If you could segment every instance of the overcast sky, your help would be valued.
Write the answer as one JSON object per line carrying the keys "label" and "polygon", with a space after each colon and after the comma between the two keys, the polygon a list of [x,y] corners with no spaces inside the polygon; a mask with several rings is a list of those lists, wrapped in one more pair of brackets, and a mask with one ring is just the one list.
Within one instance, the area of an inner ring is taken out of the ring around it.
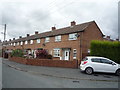
{"label": "overcast sky", "polygon": [[118,38],[118,1],[120,0],[2,0],[0,4],[0,13],[1,18],[0,19],[1,21],[0,26],[0,39],[3,40],[3,34],[1,34],[4,30],[4,24],[7,24],[7,35],[6,39],[18,38],[20,36],[26,36],[26,34],[34,34],[35,31],[43,32],[50,31],[52,26],[56,26],[57,29],[69,26],[71,21],[76,21],[77,25],[78,24],[95,20],[98,25],[103,33],[103,34],[108,35],[110,35],[113,39]]}

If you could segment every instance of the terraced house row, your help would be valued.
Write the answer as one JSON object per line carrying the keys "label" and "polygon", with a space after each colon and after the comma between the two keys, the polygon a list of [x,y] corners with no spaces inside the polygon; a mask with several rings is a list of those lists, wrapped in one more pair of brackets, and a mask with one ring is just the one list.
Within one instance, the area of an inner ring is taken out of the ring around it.
{"label": "terraced house row", "polygon": [[54,60],[71,60],[75,59],[79,60],[86,56],[89,52],[90,44],[91,40],[103,40],[103,34],[98,26],[95,21],[88,22],[80,24],[76,24],[75,20],[70,23],[70,26],[64,28],[56,29],[56,27],[52,27],[50,31],[42,33],[38,33],[38,31],[36,31],[34,35],[31,35],[27,34],[26,37],[23,37],[19,36],[19,39],[17,39],[13,38],[13,40],[9,39],[11,40],[4,42],[4,46],[3,48],[5,52],[9,52],[13,50],[18,49],[26,50],[30,53],[35,54],[35,50],[39,48],[43,48],[45,49],[52,55]]}

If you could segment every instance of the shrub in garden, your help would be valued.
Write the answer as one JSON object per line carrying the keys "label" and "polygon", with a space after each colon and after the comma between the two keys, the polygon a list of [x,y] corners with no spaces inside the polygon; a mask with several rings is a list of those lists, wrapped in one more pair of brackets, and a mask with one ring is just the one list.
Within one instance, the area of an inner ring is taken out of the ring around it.
{"label": "shrub in garden", "polygon": [[21,50],[13,50],[11,54],[11,56],[19,57],[23,57],[23,51]]}
{"label": "shrub in garden", "polygon": [[52,56],[48,54],[47,50],[43,49],[38,49],[36,52],[36,58],[46,58],[51,59],[52,57]]}
{"label": "shrub in garden", "polygon": [[52,59],[52,55],[48,54],[50,55],[47,55],[48,60],[49,59]]}
{"label": "shrub in garden", "polygon": [[108,58],[115,61],[115,62],[120,63],[120,52],[119,54],[120,48],[120,42],[116,41],[113,42],[109,41],[99,41],[95,40],[91,42],[90,53],[90,55],[95,56],[100,56]]}

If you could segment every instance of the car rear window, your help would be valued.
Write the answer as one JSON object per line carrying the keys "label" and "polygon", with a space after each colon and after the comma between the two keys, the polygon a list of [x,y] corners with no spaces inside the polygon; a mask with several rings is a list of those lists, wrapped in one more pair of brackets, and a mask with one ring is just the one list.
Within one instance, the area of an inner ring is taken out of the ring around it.
{"label": "car rear window", "polygon": [[83,61],[87,61],[88,59],[89,58],[84,58]]}
{"label": "car rear window", "polygon": [[98,58],[92,58],[91,61],[94,62],[101,63],[101,60]]}

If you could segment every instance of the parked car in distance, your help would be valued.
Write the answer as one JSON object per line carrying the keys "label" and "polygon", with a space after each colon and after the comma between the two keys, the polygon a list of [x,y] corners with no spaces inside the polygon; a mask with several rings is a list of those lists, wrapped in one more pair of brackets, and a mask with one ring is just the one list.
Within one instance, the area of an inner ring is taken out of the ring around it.
{"label": "parked car in distance", "polygon": [[85,73],[90,74],[92,74],[94,72],[98,72],[111,73],[115,73],[115,74],[120,76],[120,64],[116,63],[113,61],[107,58],[101,57],[92,56],[88,56],[84,58],[83,61],[81,61],[80,67],[81,71],[85,71]]}

